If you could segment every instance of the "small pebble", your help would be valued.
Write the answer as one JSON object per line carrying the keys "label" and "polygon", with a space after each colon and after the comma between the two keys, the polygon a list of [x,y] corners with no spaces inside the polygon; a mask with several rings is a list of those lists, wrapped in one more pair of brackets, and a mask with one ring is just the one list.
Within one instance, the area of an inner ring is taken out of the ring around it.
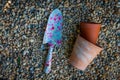
{"label": "small pebble", "polygon": [[120,2],[118,2],[117,5],[118,9],[120,6]]}
{"label": "small pebble", "polygon": [[9,0],[8,3],[11,4],[11,1]]}
{"label": "small pebble", "polygon": [[30,42],[33,43],[34,41],[34,39],[30,39]]}
{"label": "small pebble", "polygon": [[119,46],[117,47],[120,47],[120,43],[116,44]]}
{"label": "small pebble", "polygon": [[28,49],[27,51],[26,49],[23,53],[23,55],[25,55],[29,53]]}
{"label": "small pebble", "polygon": [[25,34],[24,36],[23,34],[22,39],[26,39],[27,38]]}
{"label": "small pebble", "polygon": [[45,49],[45,46],[42,44],[40,49],[43,50]]}
{"label": "small pebble", "polygon": [[120,35],[120,30],[117,30],[116,33],[119,37]]}
{"label": "small pebble", "polygon": [[2,51],[3,50],[3,46],[1,44],[0,46],[0,51]]}

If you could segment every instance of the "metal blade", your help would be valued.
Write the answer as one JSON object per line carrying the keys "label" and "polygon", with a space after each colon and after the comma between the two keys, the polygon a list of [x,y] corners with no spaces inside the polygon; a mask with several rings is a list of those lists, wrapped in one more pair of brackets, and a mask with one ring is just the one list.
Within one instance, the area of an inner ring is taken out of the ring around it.
{"label": "metal blade", "polygon": [[55,9],[50,15],[48,21],[46,29],[43,40],[43,44],[49,43],[47,44],[56,45],[54,44],[58,45],[61,44],[62,36],[62,31],[63,19],[61,11],[59,9]]}

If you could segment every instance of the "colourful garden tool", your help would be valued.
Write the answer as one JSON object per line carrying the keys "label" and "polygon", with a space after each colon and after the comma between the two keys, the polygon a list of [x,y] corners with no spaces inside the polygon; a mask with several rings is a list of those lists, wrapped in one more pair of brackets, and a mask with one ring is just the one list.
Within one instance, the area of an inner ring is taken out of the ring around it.
{"label": "colourful garden tool", "polygon": [[49,73],[51,70],[52,55],[52,52],[55,45],[58,46],[61,44],[62,36],[62,30],[63,20],[61,11],[58,9],[56,9],[50,14],[46,29],[44,36],[43,43],[44,44],[48,43],[49,47],[50,45],[49,49],[49,53],[48,53],[45,65],[44,71],[45,73]]}

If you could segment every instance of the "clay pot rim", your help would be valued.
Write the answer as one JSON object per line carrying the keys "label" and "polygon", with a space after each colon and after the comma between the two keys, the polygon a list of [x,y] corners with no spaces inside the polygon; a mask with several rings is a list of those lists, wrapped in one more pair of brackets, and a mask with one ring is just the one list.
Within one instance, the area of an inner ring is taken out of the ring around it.
{"label": "clay pot rim", "polygon": [[102,52],[103,48],[97,44],[96,45],[82,37],[83,36],[78,35],[77,38],[81,38],[80,37],[90,44],[97,48],[101,49]]}
{"label": "clay pot rim", "polygon": [[86,40],[88,42],[96,46],[97,46],[103,50],[103,49],[100,45],[96,44],[98,43],[94,44],[81,36],[82,35],[77,35],[79,36]]}
{"label": "clay pot rim", "polygon": [[80,22],[80,24],[100,24],[101,26],[101,23],[89,22]]}

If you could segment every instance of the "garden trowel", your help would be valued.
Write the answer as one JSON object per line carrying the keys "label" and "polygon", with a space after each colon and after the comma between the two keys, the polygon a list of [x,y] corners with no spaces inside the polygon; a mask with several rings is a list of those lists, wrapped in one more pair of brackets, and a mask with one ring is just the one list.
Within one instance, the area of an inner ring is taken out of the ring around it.
{"label": "garden trowel", "polygon": [[63,20],[61,11],[59,9],[55,9],[50,15],[48,21],[45,33],[44,35],[43,44],[48,44],[49,46],[49,50],[46,60],[44,71],[45,73],[49,73],[51,70],[52,55],[53,49],[55,45],[58,46],[61,44],[62,36],[62,30]]}

